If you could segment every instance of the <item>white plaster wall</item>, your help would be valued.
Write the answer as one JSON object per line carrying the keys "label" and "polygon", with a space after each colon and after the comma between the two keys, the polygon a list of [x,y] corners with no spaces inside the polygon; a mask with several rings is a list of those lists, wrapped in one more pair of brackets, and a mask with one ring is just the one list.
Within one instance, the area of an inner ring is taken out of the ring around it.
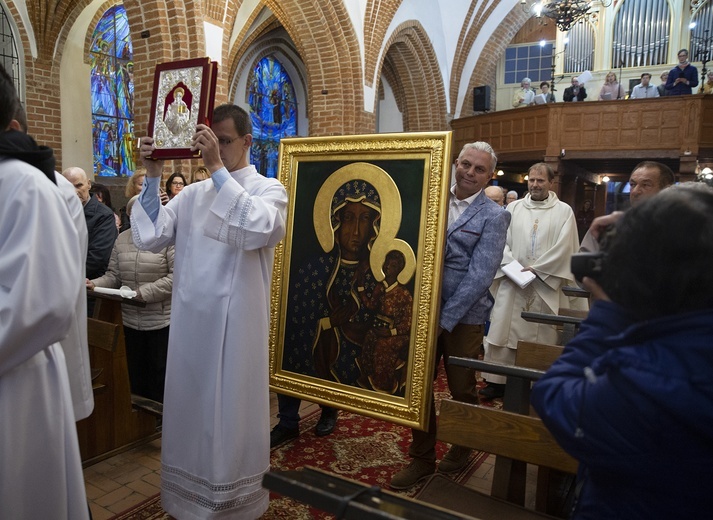
{"label": "white plaster wall", "polygon": [[216,25],[206,21],[204,21],[204,27],[205,47],[207,56],[213,61],[217,62],[219,67],[222,63],[222,49],[223,29]]}
{"label": "white plaster wall", "polygon": [[[428,34],[440,67],[449,113],[454,114],[460,113],[465,98],[468,93],[468,83],[482,50],[503,18],[507,15],[519,0],[502,0],[493,10],[489,18],[492,22],[485,23],[468,55],[460,80],[457,99],[450,99],[450,75],[460,35],[471,0],[410,0],[402,3],[391,24],[384,41],[387,41],[399,25],[408,20],[418,20]],[[494,0],[472,0],[477,4],[474,10],[475,14],[482,8],[488,8]],[[478,22],[476,18],[466,21],[468,26]],[[382,47],[381,54],[386,51]]]}
{"label": "white plaster wall", "polygon": [[377,133],[403,132],[403,115],[398,109],[395,97],[391,86],[382,75],[381,80],[384,91],[384,99],[379,101],[377,115]]}
{"label": "white plaster wall", "polygon": [[90,82],[91,66],[84,62],[84,49],[85,37],[95,13],[103,4],[105,0],[95,0],[82,11],[69,32],[63,51],[60,67],[60,98],[62,129],[62,167],[79,166],[91,175],[93,171],[93,153]]}

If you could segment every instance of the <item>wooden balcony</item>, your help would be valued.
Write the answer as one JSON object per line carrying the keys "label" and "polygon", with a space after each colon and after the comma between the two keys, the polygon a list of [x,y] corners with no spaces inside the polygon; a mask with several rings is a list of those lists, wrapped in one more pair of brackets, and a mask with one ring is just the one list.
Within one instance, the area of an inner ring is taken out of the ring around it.
{"label": "wooden balcony", "polygon": [[598,101],[579,103],[556,103],[490,113],[454,120],[450,123],[454,133],[453,148],[456,157],[465,143],[481,140],[490,142],[499,158],[498,168],[523,172],[535,162],[545,161],[551,165],[557,174],[558,185],[567,184],[567,176],[579,176],[596,183],[600,173],[628,178],[635,164],[643,160],[656,160],[668,164],[679,176],[680,181],[693,180],[697,165],[713,167],[713,96],[691,95],[638,100]]}

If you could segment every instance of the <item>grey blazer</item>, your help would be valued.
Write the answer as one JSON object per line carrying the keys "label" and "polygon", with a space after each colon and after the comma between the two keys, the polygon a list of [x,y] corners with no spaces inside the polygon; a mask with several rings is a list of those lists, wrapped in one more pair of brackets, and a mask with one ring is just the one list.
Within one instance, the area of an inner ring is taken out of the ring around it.
{"label": "grey blazer", "polygon": [[457,323],[471,324],[484,324],[488,319],[494,301],[489,289],[502,259],[511,214],[486,197],[483,190],[460,217],[448,227],[442,281],[440,326],[451,332]]}

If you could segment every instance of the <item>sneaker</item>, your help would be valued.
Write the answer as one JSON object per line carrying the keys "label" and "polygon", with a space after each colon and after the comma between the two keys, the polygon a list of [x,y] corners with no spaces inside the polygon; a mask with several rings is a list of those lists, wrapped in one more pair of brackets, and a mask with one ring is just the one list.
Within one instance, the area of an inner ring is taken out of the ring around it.
{"label": "sneaker", "polygon": [[467,464],[472,451],[471,449],[455,445],[452,446],[438,465],[438,473],[452,473],[460,470]]}
{"label": "sneaker", "polygon": [[409,489],[421,481],[432,475],[435,471],[435,462],[418,459],[412,459],[409,465],[394,475],[390,483],[391,489],[400,490]]}
{"label": "sneaker", "polygon": [[488,399],[503,398],[505,391],[505,384],[489,383],[484,387],[477,392],[482,398]]}
{"label": "sneaker", "polygon": [[315,435],[319,437],[328,435],[332,433],[336,425],[338,413],[337,409],[327,407],[323,407],[320,418],[315,428]]}
{"label": "sneaker", "polygon": [[278,424],[271,430],[270,435],[270,447],[271,449],[283,443],[298,437],[299,435],[299,428],[287,428]]}

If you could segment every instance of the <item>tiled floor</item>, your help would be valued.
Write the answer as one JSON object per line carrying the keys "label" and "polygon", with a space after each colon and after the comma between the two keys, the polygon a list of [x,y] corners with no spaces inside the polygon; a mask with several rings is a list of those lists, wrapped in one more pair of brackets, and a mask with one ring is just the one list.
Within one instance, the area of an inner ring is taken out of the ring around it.
{"label": "tiled floor", "polygon": [[[160,482],[160,439],[158,439],[88,467],[84,471],[88,499],[94,520],[106,520],[159,492]],[[467,483],[469,487],[490,494],[494,457],[490,456],[476,471]],[[275,394],[271,394],[271,415],[272,425],[277,424],[277,400]],[[304,401],[300,412],[303,417],[318,409],[318,405]],[[535,498],[528,494],[528,507],[532,507],[531,501]],[[528,483],[533,479],[528,476]]]}

